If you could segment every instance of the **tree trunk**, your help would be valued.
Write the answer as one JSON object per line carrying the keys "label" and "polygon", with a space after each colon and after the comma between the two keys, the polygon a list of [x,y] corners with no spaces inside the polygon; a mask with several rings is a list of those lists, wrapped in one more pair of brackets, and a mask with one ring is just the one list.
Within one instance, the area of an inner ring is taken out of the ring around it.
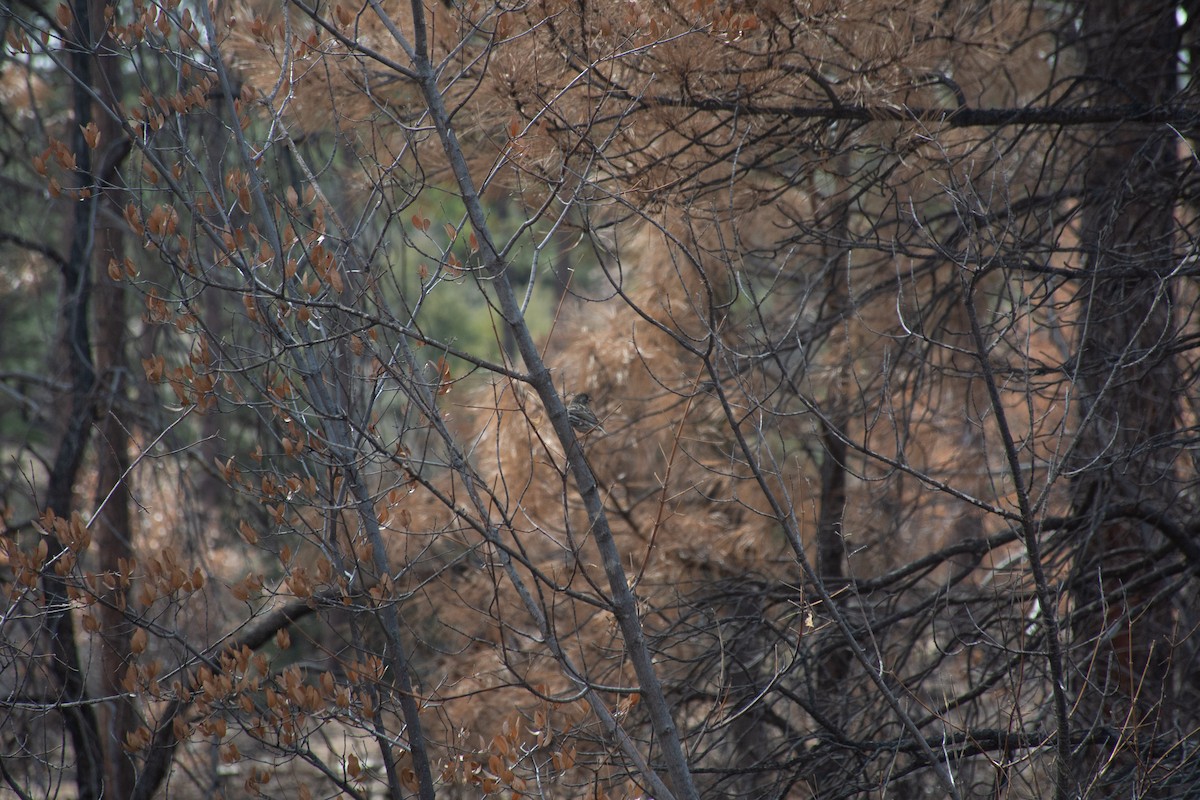
{"label": "tree trunk", "polygon": [[[1162,542],[1151,525],[1130,518],[1113,519],[1116,507],[1144,503],[1170,503],[1177,488],[1173,465],[1178,449],[1169,443],[1178,423],[1179,371],[1169,351],[1174,330],[1171,272],[1176,263],[1173,211],[1178,190],[1176,138],[1169,127],[1125,122],[1099,134],[1084,173],[1081,245],[1086,253],[1089,283],[1081,288],[1088,309],[1080,321],[1077,368],[1080,400],[1073,511],[1086,520],[1078,545],[1074,582],[1074,633],[1083,726],[1122,726],[1131,738],[1138,728],[1152,727],[1161,708],[1171,653],[1171,607],[1159,594],[1162,585],[1128,569],[1131,561]],[[1096,102],[1167,103],[1175,89],[1179,32],[1175,17],[1177,4],[1150,0],[1106,0],[1086,4],[1083,11],[1086,64]],[[1083,763],[1081,772],[1095,776],[1096,763]]]}
{"label": "tree trunk", "polygon": [[[134,556],[127,475],[130,464],[128,426],[120,417],[129,377],[125,353],[127,315],[124,286],[107,276],[110,259],[120,263],[123,257],[123,235],[121,229],[99,217],[95,227],[94,281],[96,351],[95,365],[98,378],[96,515],[92,522],[98,571],[103,577],[104,597],[98,613],[101,626],[101,693],[112,699],[102,707],[105,788],[107,796],[130,797],[134,783],[134,765],[121,746],[138,725],[135,706],[121,685],[129,663],[131,628],[125,612],[127,592],[119,578]],[[107,114],[98,113],[93,117],[100,133],[101,152],[105,154],[97,165],[97,202],[106,202],[115,210],[113,218],[119,218],[121,203],[114,199],[117,165],[129,150],[120,126]],[[119,68],[114,59],[102,55],[111,52],[114,45],[105,25],[106,2],[94,2],[91,7],[91,28],[98,41],[94,76],[97,93],[108,107],[115,108],[121,96]]]}
{"label": "tree trunk", "polygon": [[[76,0],[71,5],[72,66],[76,80],[73,98],[74,123],[71,139],[77,185],[94,190],[91,196],[76,203],[68,255],[62,269],[64,286],[63,337],[71,384],[71,400],[66,427],[56,452],[48,482],[45,509],[61,519],[71,517],[75,484],[92,429],[96,375],[92,357],[89,324],[89,310],[92,288],[90,269],[93,250],[93,223],[99,198],[95,191],[92,155],[81,129],[91,121],[92,52],[89,2]],[[65,578],[48,568],[43,579],[46,608],[46,631],[54,655],[50,669],[56,683],[65,726],[74,752],[76,788],[80,800],[97,800],[103,796],[103,758],[100,745],[99,728],[94,708],[90,705]],[[65,548],[52,529],[45,532],[51,558],[56,558]]]}
{"label": "tree trunk", "polygon": [[[127,735],[137,727],[136,712],[121,683],[129,663],[131,628],[125,613],[127,592],[119,578],[128,567],[122,568],[122,561],[130,562],[134,556],[129,508],[130,498],[126,473],[130,465],[127,426],[120,416],[129,374],[124,357],[125,335],[125,289],[99,273],[96,289],[96,367],[102,377],[96,452],[97,470],[96,516],[93,521],[94,541],[105,595],[98,614],[101,624],[102,694],[113,699],[104,708],[106,734],[104,738],[107,791],[117,797],[129,797],[133,786],[133,765],[121,747]],[[121,235],[110,227],[97,230],[97,267],[111,254],[119,260]]]}

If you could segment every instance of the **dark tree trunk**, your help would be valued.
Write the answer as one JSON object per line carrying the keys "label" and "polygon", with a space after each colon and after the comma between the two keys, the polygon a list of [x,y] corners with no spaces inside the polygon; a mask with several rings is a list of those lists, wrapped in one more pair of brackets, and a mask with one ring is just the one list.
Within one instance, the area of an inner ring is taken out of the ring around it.
{"label": "dark tree trunk", "polygon": [[[89,318],[92,285],[90,272],[94,243],[94,221],[99,201],[94,178],[92,153],[80,129],[91,121],[92,58],[90,12],[88,0],[75,0],[71,5],[72,67],[76,80],[73,98],[74,123],[70,135],[76,164],[75,177],[79,186],[91,189],[91,195],[76,204],[68,256],[62,268],[64,293],[63,338],[71,384],[71,399],[67,422],[49,476],[45,508],[59,518],[69,518],[74,508],[73,492],[94,421],[96,373],[92,357]],[[103,758],[96,712],[90,703],[76,638],[76,627],[71,613],[66,579],[47,568],[43,582],[47,610],[46,629],[54,656],[50,667],[62,707],[63,720],[72,745],[78,796],[83,800],[97,800],[104,795]],[[63,552],[64,546],[52,530],[46,532],[51,559]]]}
{"label": "dark tree trunk", "polygon": [[[1087,520],[1079,537],[1074,577],[1074,642],[1082,727],[1117,725],[1133,737],[1135,728],[1150,729],[1162,712],[1171,653],[1171,608],[1162,594],[1162,580],[1146,580],[1145,571],[1130,572],[1130,563],[1162,541],[1151,525],[1130,518],[1114,519],[1114,509],[1147,502],[1159,507],[1174,500],[1177,447],[1171,443],[1179,420],[1179,371],[1170,353],[1174,333],[1172,272],[1177,262],[1173,239],[1178,179],[1176,134],[1167,126],[1126,123],[1098,133],[1084,173],[1081,237],[1090,281],[1081,287],[1087,312],[1081,320],[1078,339],[1079,443],[1075,454],[1074,513]],[[1083,5],[1083,28],[1087,71],[1094,103],[1165,104],[1175,92],[1180,41],[1175,2],[1104,0]],[[1078,764],[1083,774],[1095,775],[1094,762]]]}
{"label": "dark tree trunk", "polygon": [[[104,576],[98,616],[101,624],[101,693],[111,699],[102,709],[105,779],[107,796],[130,797],[134,783],[134,766],[122,745],[138,724],[135,706],[121,683],[129,664],[132,629],[126,615],[127,592],[119,578],[134,558],[130,509],[131,497],[127,482],[130,464],[128,426],[121,416],[130,376],[125,352],[127,315],[124,285],[108,277],[109,261],[123,262],[123,230],[100,219],[96,221],[94,258],[97,397],[97,485],[93,531],[98,570]],[[97,198],[114,209],[114,218],[119,218],[121,203],[117,201],[116,166],[129,151],[120,126],[106,113],[95,114],[103,156],[97,166]],[[114,48],[103,19],[108,2],[94,2],[91,9],[91,27],[98,42],[94,76],[98,95],[107,106],[115,108],[121,96],[119,67],[113,58],[103,56]]]}

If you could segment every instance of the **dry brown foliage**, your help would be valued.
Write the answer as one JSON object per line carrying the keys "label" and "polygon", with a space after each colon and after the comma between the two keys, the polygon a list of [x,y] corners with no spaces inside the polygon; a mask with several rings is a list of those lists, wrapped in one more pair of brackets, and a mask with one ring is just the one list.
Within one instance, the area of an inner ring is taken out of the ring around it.
{"label": "dry brown foliage", "polygon": [[[1,78],[12,180],[70,223],[60,240],[25,205],[0,242],[61,267],[64,323],[40,385],[0,346],[0,376],[27,408],[47,397],[63,409],[53,448],[3,422],[6,583],[1,626],[5,784],[21,795],[65,796],[68,771],[81,797],[221,794],[235,781],[257,796],[582,797],[1188,797],[1193,790],[1196,523],[1191,146],[1193,34],[1169,4],[657,0],[501,3],[81,2],[11,16]],[[562,404],[586,391],[607,432],[572,434]],[[92,360],[87,273],[109,294],[95,326],[118,351]],[[107,547],[132,547],[130,560],[96,555],[90,525]],[[105,524],[108,497],[141,517]],[[124,669],[90,667],[117,652]]]}

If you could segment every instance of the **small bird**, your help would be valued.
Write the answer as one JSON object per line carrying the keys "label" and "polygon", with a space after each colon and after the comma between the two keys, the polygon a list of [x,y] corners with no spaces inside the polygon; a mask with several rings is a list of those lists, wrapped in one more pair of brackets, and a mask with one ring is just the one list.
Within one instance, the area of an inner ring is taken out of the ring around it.
{"label": "small bird", "polygon": [[590,395],[586,393],[580,393],[575,395],[568,405],[567,409],[569,422],[576,431],[585,434],[598,431],[602,434],[608,434],[590,407]]}

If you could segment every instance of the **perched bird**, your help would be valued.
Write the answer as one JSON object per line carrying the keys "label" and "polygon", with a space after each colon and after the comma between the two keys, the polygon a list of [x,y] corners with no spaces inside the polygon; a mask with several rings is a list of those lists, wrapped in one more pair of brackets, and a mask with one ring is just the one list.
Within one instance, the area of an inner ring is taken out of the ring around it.
{"label": "perched bird", "polygon": [[608,434],[590,407],[590,396],[586,393],[580,393],[575,395],[568,405],[567,409],[569,422],[576,431],[586,434],[597,430],[602,434]]}

